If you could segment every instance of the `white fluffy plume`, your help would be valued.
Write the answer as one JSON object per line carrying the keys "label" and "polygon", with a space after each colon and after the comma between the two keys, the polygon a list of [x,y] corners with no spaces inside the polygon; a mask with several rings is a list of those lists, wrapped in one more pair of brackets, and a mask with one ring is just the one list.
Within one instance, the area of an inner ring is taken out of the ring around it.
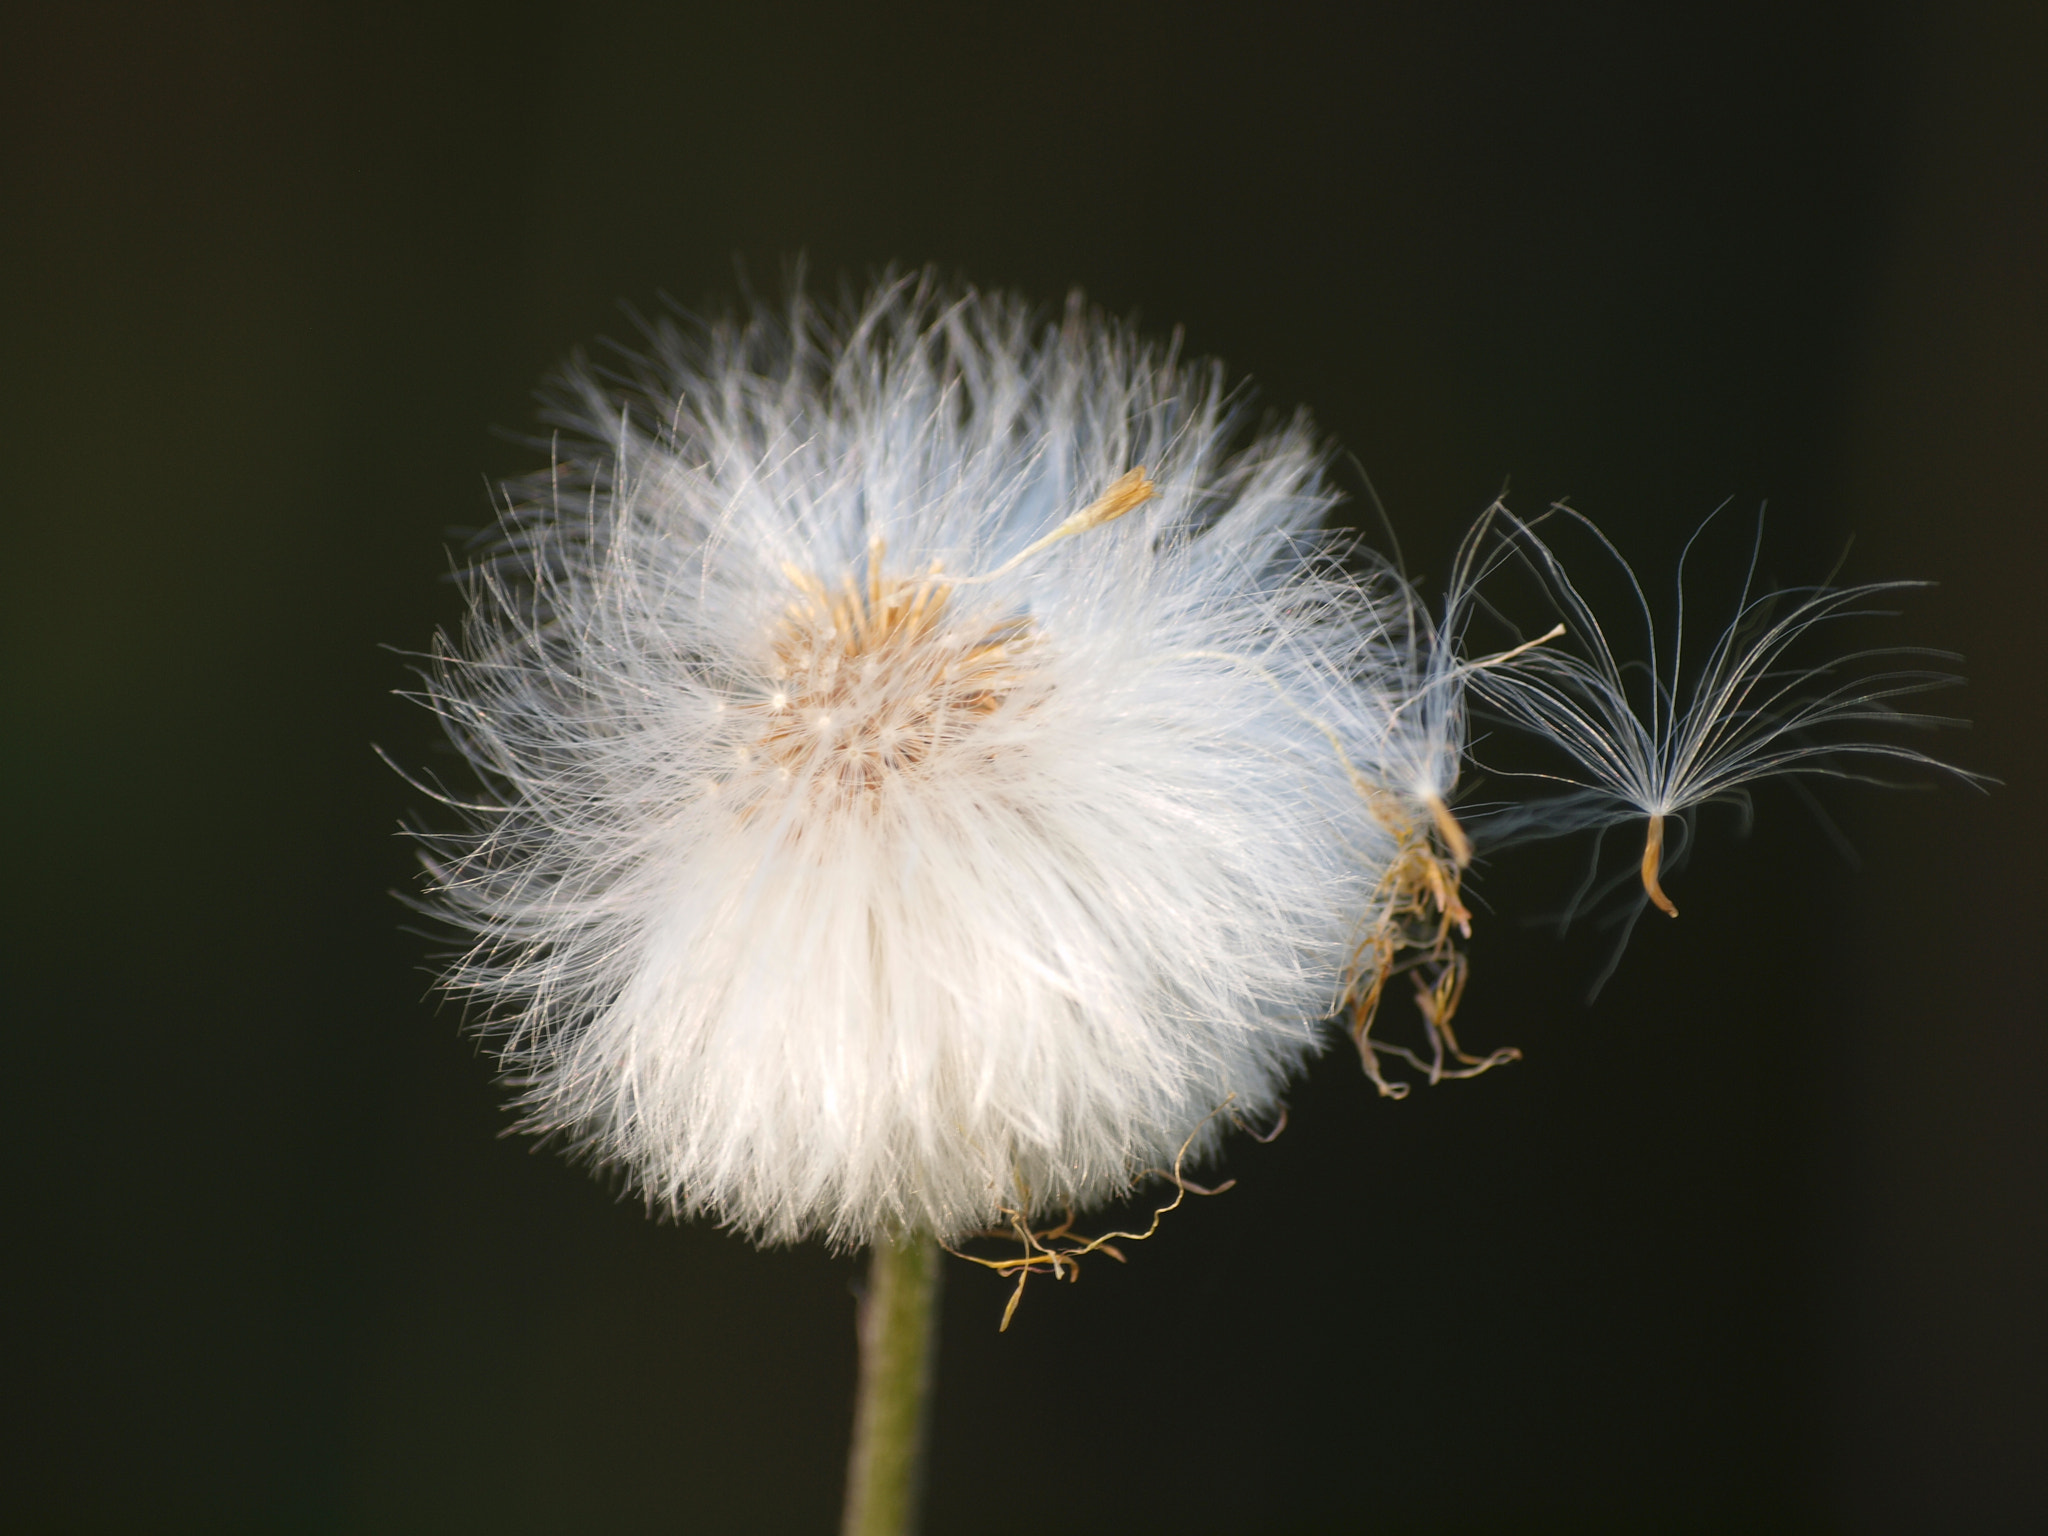
{"label": "white fluffy plume", "polygon": [[435,655],[428,696],[495,795],[465,835],[436,840],[437,903],[477,938],[450,981],[486,1004],[534,1128],[560,1134],[627,1175],[660,1208],[712,1214],[760,1238],[858,1242],[916,1227],[953,1239],[1013,1210],[1087,1206],[1215,1138],[1218,1112],[1265,1114],[1344,990],[1395,848],[1348,760],[1384,757],[1395,668],[1374,667],[1375,600],[1320,559],[1321,452],[1300,422],[1244,446],[1218,378],[1073,307],[1042,329],[1020,304],[907,281],[837,318],[807,306],[707,333],[662,330],[634,379],[575,374],[557,405],[558,463],[509,510],[506,544],[475,573],[471,624]]}

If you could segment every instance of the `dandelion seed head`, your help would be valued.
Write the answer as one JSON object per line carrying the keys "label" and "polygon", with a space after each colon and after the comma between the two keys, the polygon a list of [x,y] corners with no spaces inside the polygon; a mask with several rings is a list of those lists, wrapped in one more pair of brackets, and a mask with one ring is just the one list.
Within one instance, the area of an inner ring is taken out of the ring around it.
{"label": "dandelion seed head", "polygon": [[476,571],[470,627],[442,647],[429,695],[497,798],[469,833],[437,842],[438,904],[475,939],[449,983],[478,1003],[533,1128],[620,1170],[659,1209],[714,1216],[766,1241],[815,1235],[848,1244],[918,1227],[950,1240],[1014,1215],[1088,1207],[1213,1146],[1232,1116],[1269,1120],[1341,993],[1389,844],[1334,743],[1371,734],[1354,658],[1379,626],[1368,594],[1323,558],[1324,452],[1300,420],[1248,434],[1218,376],[1077,307],[1043,325],[1023,305],[910,280],[836,316],[808,305],[710,330],[660,329],[625,381],[578,371],[554,406],[561,456],[546,478],[514,495],[501,547]]}

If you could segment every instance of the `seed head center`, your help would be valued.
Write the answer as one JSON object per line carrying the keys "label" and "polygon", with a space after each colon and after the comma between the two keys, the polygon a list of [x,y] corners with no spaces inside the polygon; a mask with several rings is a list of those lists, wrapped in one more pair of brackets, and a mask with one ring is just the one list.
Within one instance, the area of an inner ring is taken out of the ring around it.
{"label": "seed head center", "polygon": [[885,576],[879,539],[870,546],[865,583],[848,572],[836,592],[815,575],[786,565],[785,572],[798,591],[771,635],[773,691],[760,708],[767,718],[758,746],[786,772],[835,797],[872,798],[891,776],[914,774],[1002,706],[1021,680],[1020,657],[1034,644],[1029,618],[960,613],[936,562],[921,576]]}

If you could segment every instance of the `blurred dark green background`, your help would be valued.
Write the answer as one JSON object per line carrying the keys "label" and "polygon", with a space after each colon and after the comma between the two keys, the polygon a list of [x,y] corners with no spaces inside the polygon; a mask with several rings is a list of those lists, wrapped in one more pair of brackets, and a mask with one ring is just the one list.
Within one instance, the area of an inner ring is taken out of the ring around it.
{"label": "blurred dark green background", "polygon": [[1005,1337],[994,1279],[956,1268],[947,1298],[929,1532],[2017,1531],[2048,1528],[2042,750],[2048,596],[2039,500],[2048,387],[2048,35],[2041,7],[323,6],[16,7],[0,44],[6,567],[10,1384],[6,1525],[84,1531],[824,1531],[834,1528],[852,1368],[852,1261],[655,1223],[577,1170],[510,1139],[489,1066],[428,994],[430,942],[400,930],[412,856],[393,831],[419,800],[371,754],[441,760],[398,658],[456,612],[447,551],[489,515],[489,483],[531,467],[529,389],[574,345],[631,332],[618,303],[719,305],[803,252],[823,280],[920,262],[1056,302],[1070,286],[1224,359],[1278,410],[1304,403],[1373,477],[1419,574],[1439,573],[1463,525],[1507,481],[1525,509],[1568,493],[1661,582],[1685,533],[1720,502],[1771,506],[1770,576],[1817,577],[1854,535],[1849,575],[1938,580],[1883,637],[1967,652],[1951,756],[2006,780],[1998,793],[1827,791],[1864,864],[1851,873],[1795,796],[1766,792],[1747,840],[1722,816],[1596,1006],[1597,932],[1557,940],[1518,921],[1560,903],[1576,867],[1534,857],[1488,868],[1466,1038],[1529,1053],[1487,1080],[1380,1103],[1341,1053],[1301,1088],[1286,1137],[1233,1155],[1236,1191],[1181,1213],[1130,1264],[1034,1291]]}

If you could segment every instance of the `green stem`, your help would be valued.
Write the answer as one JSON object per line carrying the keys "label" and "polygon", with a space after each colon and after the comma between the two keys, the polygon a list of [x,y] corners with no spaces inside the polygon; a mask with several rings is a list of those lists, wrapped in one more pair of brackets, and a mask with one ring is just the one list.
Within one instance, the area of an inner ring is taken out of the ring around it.
{"label": "green stem", "polygon": [[866,1293],[859,1307],[860,1374],[841,1536],[916,1536],[926,1412],[932,1372],[940,1251],[929,1237],[913,1236],[894,1243],[879,1240],[872,1248]]}

